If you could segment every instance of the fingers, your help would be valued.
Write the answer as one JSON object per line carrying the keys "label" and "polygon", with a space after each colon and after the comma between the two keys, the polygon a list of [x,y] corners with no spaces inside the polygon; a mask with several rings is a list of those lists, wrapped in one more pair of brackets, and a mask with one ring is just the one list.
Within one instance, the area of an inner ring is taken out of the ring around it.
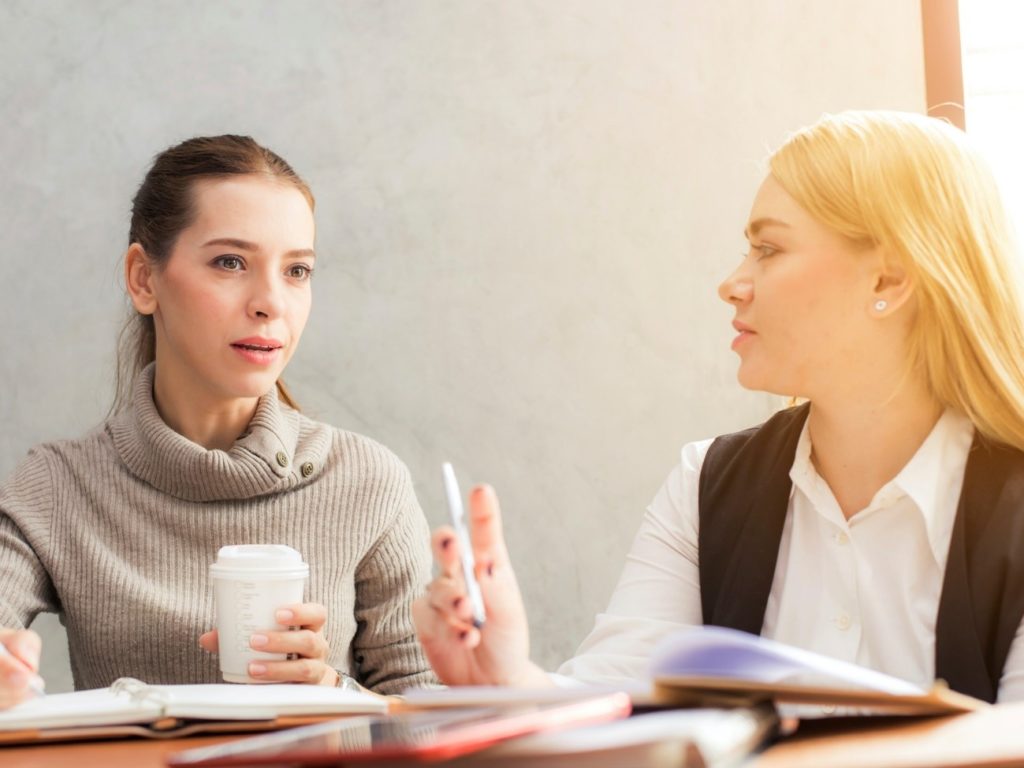
{"label": "fingers", "polygon": [[296,626],[311,630],[315,632],[321,630],[325,623],[327,614],[326,607],[317,603],[303,603],[284,606],[275,612],[275,620],[282,626]]}
{"label": "fingers", "polygon": [[272,653],[292,654],[309,659],[326,659],[329,650],[327,642],[321,633],[308,630],[257,633],[250,636],[250,647],[261,652]]}
{"label": "fingers", "polygon": [[315,684],[336,682],[338,673],[325,663],[329,653],[329,646],[321,631],[326,621],[327,612],[325,606],[315,603],[304,603],[285,606],[275,612],[275,621],[282,626],[302,627],[298,630],[270,631],[252,634],[249,639],[250,647],[260,652],[289,655],[289,659],[284,661],[258,660],[251,662],[248,667],[250,677],[267,681]]}
{"label": "fingers", "polygon": [[508,562],[508,555],[503,536],[500,506],[494,489],[488,485],[481,485],[473,488],[469,497],[470,537],[472,542],[474,558],[478,569],[486,570],[495,564],[502,565]]}
{"label": "fingers", "polygon": [[454,578],[461,573],[460,548],[458,538],[453,528],[446,525],[438,528],[433,532],[431,542],[433,555],[441,573],[450,578]]}
{"label": "fingers", "polygon": [[3,630],[0,634],[0,641],[7,649],[9,653],[19,661],[33,673],[38,672],[42,644],[41,639],[36,632],[29,630]]}
{"label": "fingers", "polygon": [[429,586],[426,595],[422,598],[423,606],[421,612],[424,625],[429,623],[429,627],[425,626],[426,633],[431,640],[438,642],[454,642],[465,648],[474,648],[479,644],[481,637],[479,630],[473,626],[472,609],[461,580],[457,581],[444,577],[438,577]]}
{"label": "fingers", "polygon": [[434,642],[446,625],[444,618],[438,614],[430,605],[428,595],[424,594],[414,600],[411,606],[412,619],[420,642],[425,645]]}
{"label": "fingers", "polygon": [[479,630],[468,621],[462,621],[450,612],[440,610],[432,605],[429,594],[416,599],[412,606],[412,615],[419,639],[432,662],[443,657],[447,648],[455,646],[470,650],[479,646],[482,638]]}
{"label": "fingers", "polygon": [[271,681],[319,684],[329,677],[331,682],[336,680],[336,672],[325,663],[329,653],[329,646],[321,631],[326,621],[327,613],[325,606],[317,603],[304,603],[285,606],[275,611],[275,620],[280,626],[302,627],[298,630],[261,632],[250,635],[249,642],[251,648],[264,653],[287,654],[290,658],[285,661],[256,660],[250,663],[248,671],[253,678]]}
{"label": "fingers", "polygon": [[37,675],[41,648],[41,641],[37,634],[29,630],[0,630],[0,641],[10,654],[0,655],[0,709],[7,708],[34,696],[33,686],[41,688],[44,681]]}
{"label": "fingers", "polygon": [[[474,559],[479,570],[486,570],[495,564],[503,565],[509,561],[503,535],[500,507],[495,490],[490,485],[480,485],[473,488],[469,497],[469,529]],[[449,526],[441,526],[432,535],[432,546],[435,558],[443,574],[452,578],[460,572],[459,542],[454,530]]]}
{"label": "fingers", "polygon": [[428,604],[443,617],[449,623],[463,625],[472,625],[473,621],[472,607],[469,599],[466,594],[464,585],[461,580],[457,581],[444,577],[439,577],[429,587],[427,595]]}
{"label": "fingers", "polygon": [[[287,655],[305,660],[322,662],[329,656],[329,646],[321,631],[326,621],[326,607],[316,603],[304,603],[285,606],[275,612],[275,621],[282,626],[302,627],[298,630],[260,632],[249,636],[250,647],[261,652]],[[219,649],[219,636],[216,629],[200,635],[199,644],[205,650],[215,654]],[[274,680],[283,679],[307,683],[306,677],[312,673],[300,666],[289,672],[273,672],[274,675],[283,674],[287,677],[267,677]],[[276,665],[284,662],[261,662],[265,671],[259,674],[267,674],[266,668],[274,669]],[[318,680],[325,675],[322,669]]]}
{"label": "fingers", "polygon": [[32,674],[23,668],[19,671],[14,665],[19,662],[6,659],[0,659],[0,710],[16,705],[34,696],[30,686]]}
{"label": "fingers", "polygon": [[250,663],[248,667],[248,673],[251,677],[261,680],[280,682],[290,682],[312,684],[318,684],[329,674],[335,673],[324,661],[317,659],[303,658],[294,660],[282,661],[255,661]]}

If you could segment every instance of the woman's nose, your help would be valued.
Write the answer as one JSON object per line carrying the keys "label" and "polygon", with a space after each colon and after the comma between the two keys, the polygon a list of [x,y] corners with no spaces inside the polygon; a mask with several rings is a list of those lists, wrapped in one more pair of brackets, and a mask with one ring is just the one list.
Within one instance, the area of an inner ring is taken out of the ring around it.
{"label": "woman's nose", "polygon": [[745,262],[738,267],[718,286],[718,295],[725,302],[734,305],[749,302],[753,295],[753,284],[749,275],[746,271]]}
{"label": "woman's nose", "polygon": [[254,281],[253,290],[249,300],[248,312],[251,316],[268,319],[277,318],[283,314],[284,308],[283,288],[274,277],[272,276]]}

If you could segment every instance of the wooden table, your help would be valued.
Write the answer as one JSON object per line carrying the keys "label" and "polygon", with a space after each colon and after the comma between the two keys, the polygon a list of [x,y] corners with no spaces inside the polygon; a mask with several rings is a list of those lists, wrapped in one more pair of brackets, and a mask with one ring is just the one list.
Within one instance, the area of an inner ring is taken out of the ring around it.
{"label": "wooden table", "polygon": [[[844,719],[803,724],[796,734],[771,747],[744,765],[748,768],[917,768],[978,766],[1001,768],[1024,765],[1024,706],[1024,702],[994,707],[963,715],[929,718]],[[165,755],[185,749],[230,741],[244,736],[221,735],[167,740],[131,739],[0,748],[0,768],[164,768]]]}
{"label": "wooden table", "polygon": [[22,747],[0,747],[0,768],[165,768],[165,756],[171,753],[198,746],[205,746],[241,738],[237,736],[218,735],[175,739],[127,739],[66,743],[44,744]]}

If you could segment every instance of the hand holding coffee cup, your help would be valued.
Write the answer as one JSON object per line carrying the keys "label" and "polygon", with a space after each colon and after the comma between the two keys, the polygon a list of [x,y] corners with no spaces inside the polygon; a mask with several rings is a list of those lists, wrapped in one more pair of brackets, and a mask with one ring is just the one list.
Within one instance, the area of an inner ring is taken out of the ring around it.
{"label": "hand holding coffee cup", "polygon": [[210,568],[214,588],[217,616],[217,629],[201,636],[200,645],[206,650],[219,653],[221,671],[225,681],[248,683],[294,682],[335,685],[338,674],[327,665],[328,647],[321,631],[327,616],[323,605],[302,602],[305,585],[308,578],[308,566],[297,551],[284,545],[233,545],[220,548],[216,562]]}

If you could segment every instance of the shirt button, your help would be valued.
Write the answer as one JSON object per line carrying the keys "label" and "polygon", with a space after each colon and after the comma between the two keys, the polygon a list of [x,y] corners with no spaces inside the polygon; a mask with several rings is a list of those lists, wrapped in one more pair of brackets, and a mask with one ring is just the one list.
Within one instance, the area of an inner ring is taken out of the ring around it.
{"label": "shirt button", "polygon": [[848,630],[851,625],[851,619],[849,615],[845,613],[839,615],[836,619],[836,624],[839,629],[843,631]]}
{"label": "shirt button", "polygon": [[832,704],[822,705],[821,709],[822,713],[826,715],[831,715],[835,713],[837,709],[837,705]]}
{"label": "shirt button", "polygon": [[845,545],[849,543],[849,537],[847,533],[843,532],[839,532],[834,535],[834,539],[837,544],[841,545]]}
{"label": "shirt button", "polygon": [[314,466],[312,462],[304,462],[301,467],[301,473],[303,477],[307,478],[313,474],[314,470]]}
{"label": "shirt button", "polygon": [[286,453],[282,451],[278,451],[276,455],[276,460],[278,464],[282,467],[287,467],[288,463],[288,457]]}

